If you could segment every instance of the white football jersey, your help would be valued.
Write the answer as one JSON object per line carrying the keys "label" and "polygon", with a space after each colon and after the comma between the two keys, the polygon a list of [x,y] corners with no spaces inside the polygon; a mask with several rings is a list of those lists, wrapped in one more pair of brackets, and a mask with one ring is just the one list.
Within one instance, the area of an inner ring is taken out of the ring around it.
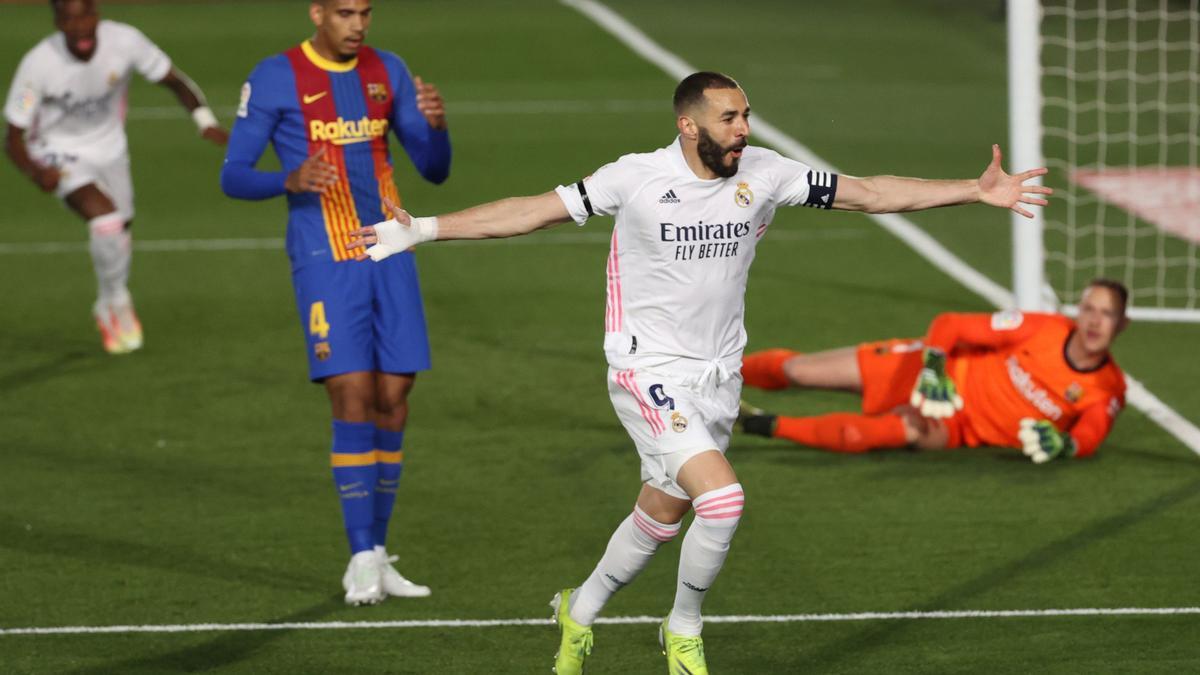
{"label": "white football jersey", "polygon": [[831,208],[838,176],[814,169],[767,149],[746,146],[735,177],[707,180],[698,178],[687,165],[678,137],[672,145],[651,153],[625,155],[576,184],[555,189],[575,221],[581,226],[590,215],[616,215],[607,267],[606,354],[613,368],[648,368],[694,361],[697,369],[718,361],[731,372],[738,371],[745,342],[744,299],[748,273],[758,241],[764,236],[778,206],[801,205]]}
{"label": "white football jersey", "polygon": [[26,54],[19,65],[7,98],[5,117],[10,124],[26,129],[31,150],[43,155],[47,151],[76,153],[103,160],[116,158],[126,153],[127,143],[123,127],[128,83],[134,70],[153,83],[159,81],[168,74],[172,64],[168,56],[135,27],[102,19],[97,28],[96,47],[91,59],[85,63],[69,53],[63,33],[57,32],[45,38]]}

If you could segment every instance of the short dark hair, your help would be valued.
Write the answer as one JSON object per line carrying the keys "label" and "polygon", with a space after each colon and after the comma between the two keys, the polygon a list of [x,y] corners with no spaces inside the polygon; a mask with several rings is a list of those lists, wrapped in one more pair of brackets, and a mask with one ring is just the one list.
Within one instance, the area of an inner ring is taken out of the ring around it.
{"label": "short dark hair", "polygon": [[1088,283],[1087,288],[1099,287],[1110,290],[1118,300],[1120,305],[1120,309],[1119,316],[1124,317],[1128,303],[1129,292],[1126,286],[1122,283],[1113,279],[1099,277],[1093,279]]}
{"label": "short dark hair", "polygon": [[[59,12],[62,8],[62,6],[66,4],[69,0],[49,0],[49,3],[52,9],[55,13]],[[92,1],[91,5],[95,6],[95,1],[93,0]]]}
{"label": "short dark hair", "polygon": [[675,113],[680,115],[704,100],[704,92],[708,89],[737,89],[741,86],[732,78],[721,73],[710,71],[700,71],[692,74],[684,78],[677,86],[674,93],[673,102]]}

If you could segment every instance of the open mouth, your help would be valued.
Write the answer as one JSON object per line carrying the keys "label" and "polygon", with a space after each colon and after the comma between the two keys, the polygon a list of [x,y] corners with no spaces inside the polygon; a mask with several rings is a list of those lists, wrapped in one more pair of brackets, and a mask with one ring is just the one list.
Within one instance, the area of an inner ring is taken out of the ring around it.
{"label": "open mouth", "polygon": [[76,51],[82,53],[87,53],[92,51],[96,45],[96,41],[94,37],[87,37],[83,38],[76,38],[73,42]]}

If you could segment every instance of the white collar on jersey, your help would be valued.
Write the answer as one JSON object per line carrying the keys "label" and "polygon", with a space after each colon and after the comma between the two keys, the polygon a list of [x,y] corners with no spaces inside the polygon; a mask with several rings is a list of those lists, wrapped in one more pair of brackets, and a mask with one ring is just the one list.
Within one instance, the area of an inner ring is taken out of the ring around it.
{"label": "white collar on jersey", "polygon": [[711,179],[707,179],[697,176],[690,166],[689,166],[683,153],[681,137],[677,135],[674,141],[664,149],[670,157],[670,161],[679,172],[690,180],[696,181],[707,184],[713,184],[724,181],[729,179],[719,177]]}

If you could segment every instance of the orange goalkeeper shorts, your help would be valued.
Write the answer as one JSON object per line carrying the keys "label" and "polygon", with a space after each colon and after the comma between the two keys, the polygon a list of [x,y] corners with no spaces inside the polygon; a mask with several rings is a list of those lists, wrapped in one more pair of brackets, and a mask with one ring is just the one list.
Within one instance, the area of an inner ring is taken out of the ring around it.
{"label": "orange goalkeeper shorts", "polygon": [[[867,415],[877,415],[892,412],[899,408],[909,405],[915,382],[923,364],[923,342],[918,339],[892,339],[861,344],[857,350],[857,358],[863,387],[862,396],[862,412]],[[951,418],[935,422],[945,426],[948,433],[947,448],[979,445],[975,438],[964,409]]]}
{"label": "orange goalkeeper shorts", "polygon": [[899,406],[908,404],[915,382],[923,364],[923,343],[918,339],[893,339],[861,344],[856,352],[863,387],[862,410],[864,414],[873,415],[889,412]]}

